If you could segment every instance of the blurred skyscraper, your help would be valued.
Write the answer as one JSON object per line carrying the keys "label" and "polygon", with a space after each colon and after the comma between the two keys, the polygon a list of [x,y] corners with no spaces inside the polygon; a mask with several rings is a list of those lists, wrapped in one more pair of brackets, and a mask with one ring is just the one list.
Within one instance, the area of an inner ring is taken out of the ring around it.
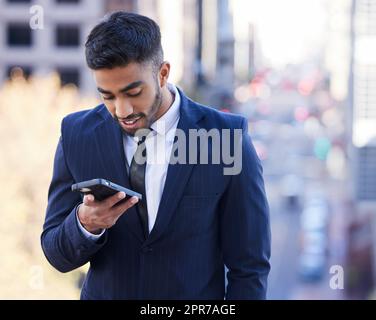
{"label": "blurred skyscraper", "polygon": [[[230,0],[62,0],[0,0],[0,81],[5,80],[14,67],[21,67],[27,76],[31,74],[43,75],[55,70],[59,73],[63,84],[72,83],[78,86],[81,92],[86,93],[93,92],[94,85],[92,76],[85,63],[84,44],[86,36],[101,17],[108,12],[119,10],[137,12],[155,19],[161,27],[162,39],[166,60],[171,61],[171,81],[179,84],[195,98],[214,105],[224,101],[223,97],[231,96],[235,77],[234,70],[234,35]],[[37,21],[39,25],[32,27],[30,23]],[[238,69],[244,74],[244,65],[240,69],[238,64]]]}
{"label": "blurred skyscraper", "polygon": [[233,90],[235,82],[234,63],[234,46],[235,42],[234,33],[233,14],[230,0],[197,0],[197,40],[195,70],[196,74],[195,83],[197,97],[203,102],[221,108],[231,108]]}
{"label": "blurred skyscraper", "polygon": [[234,72],[234,41],[233,22],[230,0],[137,0],[137,11],[156,20],[160,24],[162,35],[162,42],[165,53],[165,58],[172,63],[171,76],[171,81],[179,84],[192,96],[202,102],[217,106],[225,101],[224,97],[232,95],[235,77]]}
{"label": "blurred skyscraper", "polygon": [[[116,3],[128,4],[128,9],[133,1],[71,0],[41,0],[37,1],[25,0],[0,0],[0,81],[6,79],[13,67],[21,67],[26,75],[31,74],[42,75],[55,70],[59,72],[63,84],[68,83],[75,83],[82,91],[87,92],[93,88],[92,76],[85,65],[83,45],[87,34],[100,17],[102,17],[107,9],[114,7]],[[33,21],[39,24],[31,27]],[[34,19],[39,15],[38,22]]]}
{"label": "blurred skyscraper", "polygon": [[[375,284],[376,274],[376,53],[376,0],[353,0],[352,13],[352,59],[350,89],[350,96],[352,103],[352,142],[354,190],[354,196],[359,220],[364,222],[354,227],[353,237],[349,241],[351,246],[356,247],[358,252],[363,252],[362,256],[354,254],[350,259],[358,261],[369,261],[368,265],[373,268],[373,278],[369,269],[363,269],[363,274],[367,273],[368,286]],[[368,245],[368,254],[364,254]],[[366,259],[367,255],[371,258]]]}
{"label": "blurred skyscraper", "polygon": [[358,201],[376,203],[376,53],[376,0],[354,0],[353,37],[353,51],[352,80],[351,89],[353,104],[353,131],[352,138],[356,153],[356,197]]}

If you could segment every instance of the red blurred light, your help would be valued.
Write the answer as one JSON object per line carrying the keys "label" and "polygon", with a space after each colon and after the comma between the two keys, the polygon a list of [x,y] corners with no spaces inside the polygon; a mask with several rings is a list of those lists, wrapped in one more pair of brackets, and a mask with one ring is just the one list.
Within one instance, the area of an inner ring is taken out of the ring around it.
{"label": "red blurred light", "polygon": [[294,116],[297,121],[298,121],[302,122],[306,120],[309,116],[309,111],[304,107],[298,107],[295,109]]}
{"label": "red blurred light", "polygon": [[302,95],[307,96],[311,94],[314,88],[314,81],[306,79],[307,80],[301,80],[298,84],[298,92]]}

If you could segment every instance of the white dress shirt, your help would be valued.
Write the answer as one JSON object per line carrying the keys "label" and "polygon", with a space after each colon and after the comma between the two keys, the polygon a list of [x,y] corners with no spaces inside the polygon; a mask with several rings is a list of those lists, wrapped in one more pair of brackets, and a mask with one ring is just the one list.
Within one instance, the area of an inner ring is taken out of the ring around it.
{"label": "white dress shirt", "polygon": [[[148,222],[149,232],[152,230],[156,220],[157,214],[165,183],[169,161],[174,141],[175,133],[180,116],[180,103],[181,99],[177,89],[173,84],[168,84],[168,88],[174,97],[174,101],[165,114],[164,114],[150,126],[152,130],[145,140],[147,158],[145,176],[145,186],[148,214]],[[126,160],[130,166],[134,154],[137,148],[138,137],[132,137],[123,133],[123,143]],[[79,227],[87,238],[94,240],[98,239],[105,233],[104,229],[100,234],[96,235],[89,232],[83,227],[77,217]]]}

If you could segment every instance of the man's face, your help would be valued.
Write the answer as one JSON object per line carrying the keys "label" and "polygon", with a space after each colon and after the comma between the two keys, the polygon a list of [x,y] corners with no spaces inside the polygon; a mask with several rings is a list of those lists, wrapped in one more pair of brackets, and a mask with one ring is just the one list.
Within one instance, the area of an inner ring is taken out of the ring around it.
{"label": "man's face", "polygon": [[158,82],[158,75],[153,74],[153,69],[151,64],[144,65],[136,63],[131,63],[124,67],[118,67],[111,69],[100,69],[94,71],[94,75],[98,89],[105,105],[113,117],[117,121],[124,132],[130,135],[134,135],[137,130],[150,127],[151,123],[155,121],[157,113],[162,103],[162,98],[161,89]]}

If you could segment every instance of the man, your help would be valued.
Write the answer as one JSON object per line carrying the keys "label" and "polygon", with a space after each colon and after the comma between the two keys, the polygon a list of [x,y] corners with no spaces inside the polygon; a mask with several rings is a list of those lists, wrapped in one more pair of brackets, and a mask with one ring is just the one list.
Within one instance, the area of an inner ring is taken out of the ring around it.
{"label": "man", "polygon": [[[81,292],[81,299],[263,299],[266,295],[267,277],[269,272],[270,238],[268,207],[264,189],[261,166],[247,132],[247,121],[240,116],[223,113],[196,103],[186,97],[182,91],[168,82],[170,64],[163,60],[160,30],[155,22],[144,16],[123,12],[116,12],[107,17],[92,30],[86,42],[86,61],[93,74],[104,103],[92,109],[70,114],[62,120],[61,137],[57,147],[44,229],[41,237],[42,247],[49,262],[61,272],[68,272],[90,262],[90,268]],[[231,174],[225,174],[226,164],[223,160],[216,163],[194,162],[205,153],[212,159],[216,150],[226,149],[225,144],[218,146],[214,139],[195,155],[189,142],[192,131],[211,130],[231,131],[230,151],[235,152],[239,143],[241,170],[236,170]],[[95,178],[103,178],[142,193],[142,201],[132,198],[119,203],[125,196],[122,192],[100,202],[91,195],[82,196],[71,191],[71,184]],[[176,149],[188,161],[148,161],[162,152],[167,160],[174,156]],[[147,161],[142,164],[135,161],[136,154],[146,156]],[[234,139],[236,130],[240,131],[240,139]],[[225,289],[225,265],[228,269]],[[175,149],[175,144],[180,141],[179,148]],[[142,136],[137,133],[141,131],[147,132]],[[163,149],[158,141],[164,142]]]}

